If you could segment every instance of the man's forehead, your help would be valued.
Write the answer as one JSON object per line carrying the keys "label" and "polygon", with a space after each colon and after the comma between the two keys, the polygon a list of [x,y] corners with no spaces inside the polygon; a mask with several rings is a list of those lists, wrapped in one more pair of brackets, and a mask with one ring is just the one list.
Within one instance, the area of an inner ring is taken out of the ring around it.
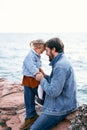
{"label": "man's forehead", "polygon": [[50,48],[46,46],[46,50],[50,50]]}

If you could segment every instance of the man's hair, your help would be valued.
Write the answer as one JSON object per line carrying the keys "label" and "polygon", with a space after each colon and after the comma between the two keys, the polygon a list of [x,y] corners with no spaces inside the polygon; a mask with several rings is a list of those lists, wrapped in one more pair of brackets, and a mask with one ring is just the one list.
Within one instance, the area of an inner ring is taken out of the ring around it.
{"label": "man's hair", "polygon": [[47,47],[51,49],[55,48],[56,52],[60,53],[63,52],[64,52],[64,45],[62,41],[58,38],[53,38],[48,40],[45,42],[45,43]]}
{"label": "man's hair", "polygon": [[30,47],[33,48],[42,48],[40,47],[44,46],[44,41],[41,39],[37,39],[39,40],[34,40],[30,42]]}

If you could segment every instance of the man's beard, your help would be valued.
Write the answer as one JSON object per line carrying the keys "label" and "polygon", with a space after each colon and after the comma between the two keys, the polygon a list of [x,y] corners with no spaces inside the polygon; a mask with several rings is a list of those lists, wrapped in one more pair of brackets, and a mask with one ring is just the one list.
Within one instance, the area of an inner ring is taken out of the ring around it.
{"label": "man's beard", "polygon": [[50,51],[49,61],[51,62],[52,61],[54,57],[52,53],[52,51]]}
{"label": "man's beard", "polygon": [[49,57],[49,61],[51,62],[53,58],[51,57]]}

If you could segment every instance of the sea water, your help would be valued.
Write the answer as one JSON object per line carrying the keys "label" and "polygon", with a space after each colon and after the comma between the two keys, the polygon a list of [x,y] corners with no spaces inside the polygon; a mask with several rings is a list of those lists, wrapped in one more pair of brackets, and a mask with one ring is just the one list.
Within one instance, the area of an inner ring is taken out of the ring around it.
{"label": "sea water", "polygon": [[[42,38],[42,39],[46,40],[53,37],[59,37],[63,42],[65,46],[65,53],[68,58],[72,64],[75,72],[77,84],[77,93],[78,101],[81,103],[87,103],[87,33],[82,33],[78,32],[80,33],[0,33],[0,78],[7,78],[7,79],[12,81],[13,82],[17,82],[21,83],[22,77],[22,64],[24,59],[30,48],[29,49],[29,44],[31,40]],[[49,60],[47,56],[46,56],[44,52],[42,55],[42,59],[43,67],[44,71],[48,74],[50,74],[51,70],[51,68],[49,65]]]}

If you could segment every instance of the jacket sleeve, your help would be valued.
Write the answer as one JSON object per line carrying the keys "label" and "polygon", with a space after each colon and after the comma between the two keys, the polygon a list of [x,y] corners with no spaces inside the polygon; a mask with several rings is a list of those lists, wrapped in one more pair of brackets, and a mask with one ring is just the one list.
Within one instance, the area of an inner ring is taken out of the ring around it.
{"label": "jacket sleeve", "polygon": [[[35,74],[39,72],[39,67],[37,67],[37,64],[38,60],[37,62],[34,56],[29,57],[31,56],[27,57],[24,63],[25,66],[30,73],[34,76],[37,75]],[[39,60],[39,62],[40,62],[40,61]]]}
{"label": "jacket sleeve", "polygon": [[43,89],[46,93],[46,94],[51,96],[55,98],[56,97],[60,95],[63,89],[66,78],[67,73],[65,69],[60,67],[59,68],[55,68],[53,71],[53,75],[51,79],[50,78],[50,82],[47,82],[49,81],[43,78],[41,81],[41,85]]}

